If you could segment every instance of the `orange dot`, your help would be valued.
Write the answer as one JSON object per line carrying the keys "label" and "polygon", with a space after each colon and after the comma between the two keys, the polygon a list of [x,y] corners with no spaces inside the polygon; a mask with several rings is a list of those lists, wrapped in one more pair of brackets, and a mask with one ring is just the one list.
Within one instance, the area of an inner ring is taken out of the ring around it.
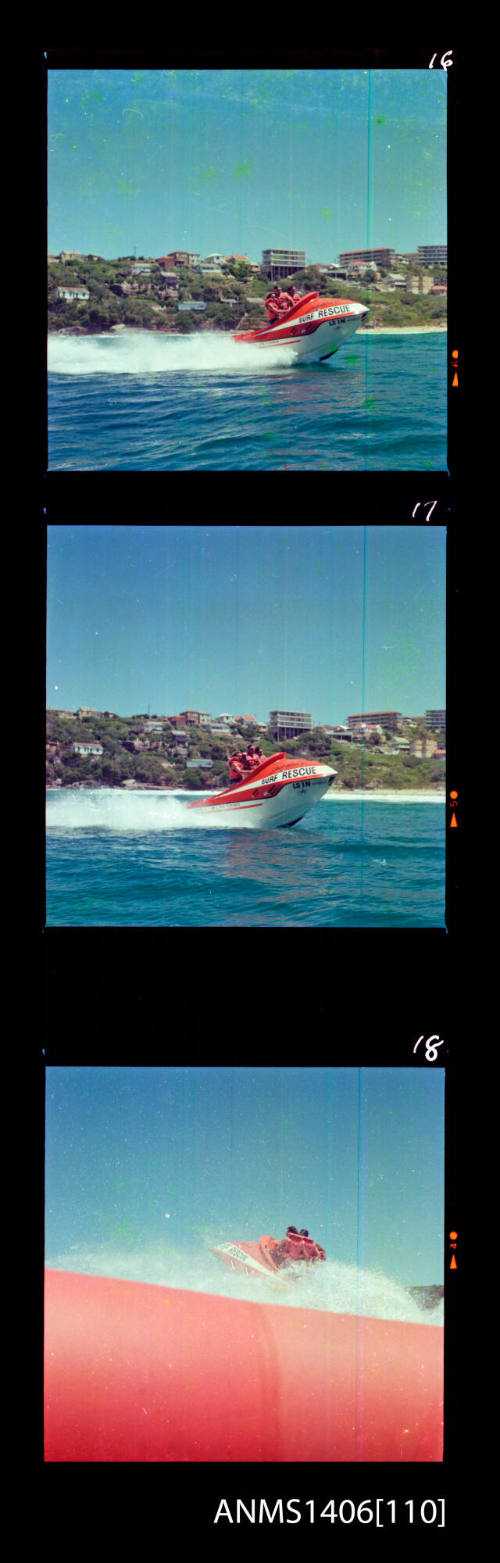
{"label": "orange dot", "polygon": [[458,792],[454,790],[450,791],[450,798],[454,799],[455,801],[458,797]]}
{"label": "orange dot", "polygon": [[452,350],[452,358],[457,359],[458,359],[458,350]]}
{"label": "orange dot", "polygon": [[449,1233],[450,1240],[456,1240],[458,1235],[457,1232],[453,1231]]}

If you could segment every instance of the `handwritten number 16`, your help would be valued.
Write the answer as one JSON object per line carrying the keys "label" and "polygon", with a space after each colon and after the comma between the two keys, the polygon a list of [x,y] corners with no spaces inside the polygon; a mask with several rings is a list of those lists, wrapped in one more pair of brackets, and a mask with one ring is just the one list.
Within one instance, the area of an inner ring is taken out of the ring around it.
{"label": "handwritten number 16", "polygon": [[[447,51],[442,55],[440,62],[441,67],[446,71],[453,63],[451,51]],[[429,69],[433,68],[435,60],[437,56],[437,51],[433,56],[429,65]]]}

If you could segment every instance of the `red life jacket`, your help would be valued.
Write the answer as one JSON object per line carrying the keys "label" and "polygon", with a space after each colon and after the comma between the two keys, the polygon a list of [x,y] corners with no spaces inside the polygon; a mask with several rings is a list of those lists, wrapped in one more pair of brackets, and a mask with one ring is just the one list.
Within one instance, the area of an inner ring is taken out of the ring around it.
{"label": "red life jacket", "polygon": [[280,1244],[276,1239],[269,1235],[262,1235],[259,1241],[259,1246],[262,1251],[264,1258],[270,1257],[273,1264],[280,1264]]}
{"label": "red life jacket", "polygon": [[273,321],[279,317],[282,312],[279,301],[278,301],[273,297],[271,297],[265,301],[265,307],[271,321]]}
{"label": "red life jacket", "polygon": [[236,781],[241,779],[243,775],[243,769],[240,761],[235,758],[231,758],[228,763],[229,765],[229,770],[230,780]]}
{"label": "red life jacket", "polygon": [[279,1241],[267,1236],[260,1239],[261,1246],[271,1252],[273,1262],[278,1268],[283,1264],[300,1261],[309,1262],[327,1258],[325,1252],[321,1245],[317,1244],[309,1237],[305,1238],[302,1234],[289,1232],[283,1240]]}
{"label": "red life jacket", "polygon": [[304,1255],[306,1261],[310,1262],[319,1259],[319,1252],[318,1247],[314,1241],[309,1237],[303,1237],[302,1242],[303,1240],[305,1254]]}
{"label": "red life jacket", "polygon": [[303,1260],[306,1256],[303,1237],[298,1233],[288,1232],[284,1241],[284,1245],[287,1256],[291,1260]]}
{"label": "red life jacket", "polygon": [[[272,1259],[275,1265],[279,1267],[283,1264],[287,1264],[292,1259],[296,1257],[295,1253],[291,1251],[287,1238],[281,1241],[273,1240],[272,1253]],[[266,1242],[270,1242],[267,1238]]]}
{"label": "red life jacket", "polygon": [[288,1233],[284,1243],[288,1245],[287,1250],[290,1259],[311,1262],[321,1259],[326,1259],[325,1251],[309,1237],[299,1234]]}

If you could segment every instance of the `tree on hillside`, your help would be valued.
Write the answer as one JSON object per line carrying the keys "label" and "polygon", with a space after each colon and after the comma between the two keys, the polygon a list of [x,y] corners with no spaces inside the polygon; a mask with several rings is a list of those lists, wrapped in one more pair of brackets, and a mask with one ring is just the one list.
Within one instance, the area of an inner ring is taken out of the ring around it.
{"label": "tree on hillside", "polygon": [[234,312],[230,304],[220,303],[216,303],[211,306],[209,314],[216,325],[222,329],[229,329],[235,325],[234,318]]}
{"label": "tree on hillside", "polygon": [[315,754],[319,756],[327,756],[330,752],[330,741],[327,735],[320,729],[313,729],[303,736],[305,737],[297,742],[311,754]]}
{"label": "tree on hillside", "polygon": [[[223,284],[214,280],[204,280],[203,286],[200,285],[197,296],[202,297],[207,301],[215,301],[219,300]],[[196,296],[193,289],[193,297]]]}
{"label": "tree on hillside", "polygon": [[247,280],[252,275],[250,267],[245,261],[238,261],[234,266],[233,271],[233,275],[239,280],[243,282]]}
{"label": "tree on hillside", "polygon": [[197,316],[196,312],[186,311],[181,311],[175,316],[176,326],[176,331],[183,334],[187,334],[195,331]]}
{"label": "tree on hillside", "polygon": [[150,326],[155,317],[151,306],[145,299],[124,299],[122,306],[122,321],[126,324],[131,326],[135,325],[145,327]]}

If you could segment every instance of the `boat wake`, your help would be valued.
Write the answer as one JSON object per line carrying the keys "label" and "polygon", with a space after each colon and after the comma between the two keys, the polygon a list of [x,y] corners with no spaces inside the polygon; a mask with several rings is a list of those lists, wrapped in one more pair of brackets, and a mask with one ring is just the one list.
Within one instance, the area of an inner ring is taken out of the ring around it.
{"label": "boat wake", "polygon": [[[117,834],[128,832],[138,834],[155,831],[204,830],[228,829],[228,819],[208,810],[188,810],[186,803],[206,797],[206,793],[189,792],[143,791],[109,789],[48,790],[46,806],[46,827],[50,831],[72,832],[76,830],[108,831]],[[246,814],[231,820],[231,829],[254,829],[254,824]]]}
{"label": "boat wake", "polygon": [[379,1271],[372,1271],[328,1260],[318,1266],[311,1267],[289,1290],[276,1291],[264,1281],[254,1280],[226,1269],[208,1252],[185,1254],[171,1247],[153,1245],[147,1248],[124,1251],[110,1243],[95,1247],[76,1245],[63,1254],[47,1257],[46,1263],[49,1268],[110,1277],[258,1302],[273,1306],[311,1309],[326,1312],[399,1320],[403,1322],[443,1325],[443,1303],[432,1309],[422,1310],[404,1287]]}
{"label": "boat wake", "polygon": [[126,330],[122,332],[80,336],[50,335],[48,339],[48,369],[50,373],[79,376],[100,374],[141,376],[155,374],[185,373],[206,374],[224,372],[265,374],[270,368],[293,367],[294,354],[291,349],[270,347],[264,355],[257,345],[235,343],[230,333],[209,332],[176,336],[158,332]]}

